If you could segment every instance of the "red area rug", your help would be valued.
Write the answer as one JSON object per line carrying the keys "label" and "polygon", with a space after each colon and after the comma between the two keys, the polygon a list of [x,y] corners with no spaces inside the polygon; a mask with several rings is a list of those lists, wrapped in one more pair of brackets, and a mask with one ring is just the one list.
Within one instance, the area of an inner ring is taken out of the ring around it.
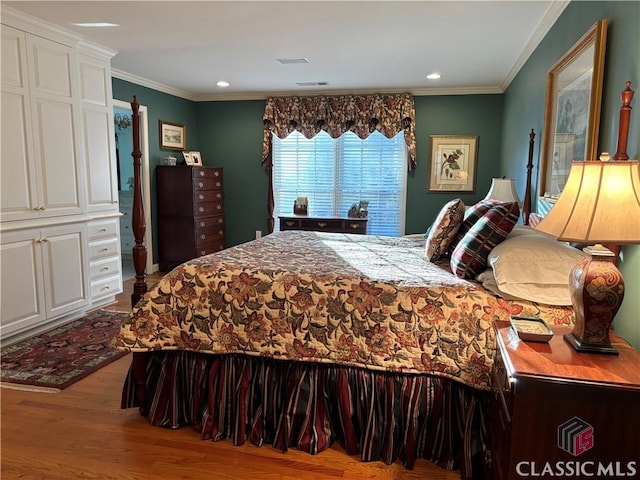
{"label": "red area rug", "polygon": [[111,340],[118,332],[121,322],[127,318],[128,313],[104,311],[100,310],[89,314],[84,317],[43,333],[2,348],[0,376],[2,387],[39,391],[59,391],[65,388],[111,362],[127,354],[109,346]]}

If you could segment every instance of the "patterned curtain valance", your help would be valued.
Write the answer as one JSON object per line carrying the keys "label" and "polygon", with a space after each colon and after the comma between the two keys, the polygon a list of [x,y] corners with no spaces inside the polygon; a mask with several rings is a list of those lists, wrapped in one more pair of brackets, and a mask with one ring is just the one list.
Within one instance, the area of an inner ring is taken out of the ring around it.
{"label": "patterned curtain valance", "polygon": [[390,139],[403,129],[409,157],[409,170],[413,171],[416,167],[415,121],[415,109],[413,96],[407,93],[402,94],[386,94],[296,97],[271,97],[267,99],[263,120],[264,124],[263,153],[262,163],[265,168],[271,168],[271,138],[272,132],[280,138],[284,138],[296,129],[307,138],[312,138],[323,129],[333,138],[337,138],[347,131],[352,131],[363,139],[368,137],[375,129]]}

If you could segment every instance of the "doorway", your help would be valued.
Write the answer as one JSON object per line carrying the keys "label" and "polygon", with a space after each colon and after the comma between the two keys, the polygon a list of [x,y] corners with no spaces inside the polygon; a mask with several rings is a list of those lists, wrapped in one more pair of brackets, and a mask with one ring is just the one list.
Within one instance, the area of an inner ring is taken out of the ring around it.
{"label": "doorway", "polygon": [[[119,209],[122,214],[120,221],[120,240],[122,264],[123,280],[132,279],[135,275],[132,259],[132,249],[135,243],[131,225],[131,220],[133,177],[133,134],[131,122],[132,108],[128,102],[113,99],[114,110],[116,151],[118,178]],[[153,273],[153,254],[151,215],[149,159],[148,154],[148,124],[147,107],[142,105],[139,109],[140,119],[140,146],[142,155],[141,162],[142,166],[141,171],[142,194],[146,228],[144,242],[147,251],[146,274]]]}

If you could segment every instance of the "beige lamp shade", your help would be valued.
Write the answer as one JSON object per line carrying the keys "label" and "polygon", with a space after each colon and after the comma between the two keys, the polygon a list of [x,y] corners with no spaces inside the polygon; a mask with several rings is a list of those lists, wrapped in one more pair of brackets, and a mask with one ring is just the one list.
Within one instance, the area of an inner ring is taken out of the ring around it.
{"label": "beige lamp shade", "polygon": [[638,161],[613,161],[609,162],[590,161],[586,162],[573,162],[566,185],[556,203],[535,229],[549,234],[563,241],[577,242],[589,244],[601,243],[624,244],[640,243],[640,170]]}
{"label": "beige lamp shade", "polygon": [[515,187],[514,179],[510,178],[493,178],[490,189],[485,198],[485,200],[496,200],[502,202],[514,202],[520,204],[520,202]]}

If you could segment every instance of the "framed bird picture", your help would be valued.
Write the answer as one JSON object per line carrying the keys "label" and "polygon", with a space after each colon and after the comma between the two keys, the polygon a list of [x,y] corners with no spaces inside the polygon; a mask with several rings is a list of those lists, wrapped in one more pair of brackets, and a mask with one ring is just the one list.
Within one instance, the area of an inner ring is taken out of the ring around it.
{"label": "framed bird picture", "polygon": [[475,186],[477,155],[479,136],[455,135],[431,135],[430,140],[431,156],[428,183],[428,192],[474,192]]}

